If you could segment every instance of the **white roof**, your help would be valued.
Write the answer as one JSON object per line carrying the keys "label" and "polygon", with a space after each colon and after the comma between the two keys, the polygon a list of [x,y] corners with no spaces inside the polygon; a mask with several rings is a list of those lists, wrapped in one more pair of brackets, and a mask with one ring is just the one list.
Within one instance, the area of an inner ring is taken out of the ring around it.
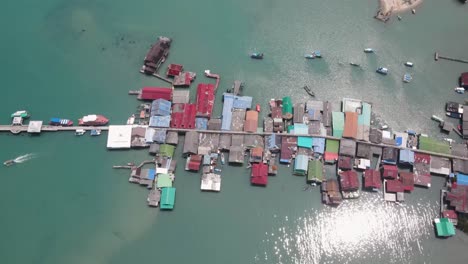
{"label": "white roof", "polygon": [[217,174],[211,173],[207,173],[209,174],[204,174],[202,175],[201,184],[201,190],[211,191],[215,191],[219,192],[221,188],[221,176]]}
{"label": "white roof", "polygon": [[91,115],[88,115],[83,117],[83,122],[91,122],[96,120],[97,119],[97,115],[93,115],[95,114]]}
{"label": "white roof", "polygon": [[20,124],[22,124],[23,118],[19,116],[17,116],[13,118],[13,122],[11,122],[15,125]]}
{"label": "white roof", "polygon": [[127,148],[127,149],[131,147],[131,138],[132,126],[130,125],[110,125],[109,128],[107,143],[107,148],[112,149],[123,149]]}
{"label": "white roof", "polygon": [[30,121],[29,123],[27,132],[30,133],[40,133],[42,127],[43,121]]}

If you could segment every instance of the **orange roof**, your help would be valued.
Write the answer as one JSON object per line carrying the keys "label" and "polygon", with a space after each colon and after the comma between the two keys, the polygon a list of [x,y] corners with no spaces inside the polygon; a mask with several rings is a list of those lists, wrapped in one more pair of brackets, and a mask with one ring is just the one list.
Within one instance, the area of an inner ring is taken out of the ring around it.
{"label": "orange roof", "polygon": [[358,114],[355,112],[345,112],[345,124],[343,133],[343,137],[348,138],[357,138],[358,118]]}

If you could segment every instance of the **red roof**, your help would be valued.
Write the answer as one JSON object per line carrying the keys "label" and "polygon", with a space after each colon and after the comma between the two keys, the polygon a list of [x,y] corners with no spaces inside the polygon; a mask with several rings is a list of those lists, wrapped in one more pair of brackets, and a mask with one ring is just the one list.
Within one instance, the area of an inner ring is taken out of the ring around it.
{"label": "red roof", "polygon": [[273,119],[278,118],[282,119],[282,108],[280,107],[272,107],[271,112],[271,116]]}
{"label": "red roof", "polygon": [[453,210],[446,210],[442,212],[443,217],[445,218],[454,219],[458,219],[456,212]]}
{"label": "red roof", "polygon": [[195,104],[174,104],[172,108],[171,121],[170,127],[173,128],[180,128],[191,129],[195,127],[195,120],[196,108]]}
{"label": "red roof", "polygon": [[144,100],[151,100],[162,99],[169,100],[169,102],[172,98],[172,88],[156,87],[145,87],[141,89],[141,92],[139,96],[139,99]]}
{"label": "red roof", "polygon": [[381,176],[380,171],[367,169],[364,173],[364,187],[367,188],[373,188],[380,189],[381,187]]}
{"label": "red roof", "polygon": [[356,172],[351,170],[349,171],[345,171],[341,173],[340,174],[341,190],[344,191],[355,191],[359,189],[359,180]]}
{"label": "red roof", "polygon": [[263,163],[256,163],[252,165],[251,180],[251,184],[257,185],[261,185],[266,186],[268,182],[268,165],[267,165]]}
{"label": "red roof", "polygon": [[343,134],[343,137],[348,138],[357,138],[358,122],[358,114],[355,112],[345,112],[345,122]]}
{"label": "red roof", "polygon": [[430,164],[430,160],[431,158],[429,154],[415,153],[414,154],[415,159],[414,163],[421,163]]}
{"label": "red roof", "polygon": [[352,169],[352,159],[350,157],[344,156],[339,156],[338,159],[338,168],[346,170],[348,170]]}
{"label": "red roof", "polygon": [[338,158],[338,153],[326,152],[325,151],[324,156],[325,161],[336,161]]}
{"label": "red roof", "polygon": [[409,172],[400,172],[400,181],[402,182],[404,190],[407,191],[413,191],[414,189],[414,174]]}
{"label": "red roof", "polygon": [[398,180],[387,180],[386,184],[386,191],[389,192],[395,193],[399,192],[403,192],[404,191],[403,184]]}
{"label": "red roof", "polygon": [[389,179],[397,179],[398,177],[398,169],[396,165],[383,165],[383,177]]}
{"label": "red roof", "polygon": [[179,75],[179,73],[183,70],[183,66],[179,64],[170,64],[168,67],[167,74],[168,76],[172,76],[173,77]]}
{"label": "red roof", "polygon": [[215,99],[214,90],[214,85],[212,84],[204,84],[202,83],[198,85],[197,90],[197,101],[196,99],[197,110],[196,115],[200,117],[211,117]]}
{"label": "red roof", "polygon": [[468,72],[464,72],[466,73],[462,73],[460,79],[460,85],[465,88],[468,88]]}
{"label": "red roof", "polygon": [[190,155],[190,160],[188,165],[188,169],[194,171],[199,171],[202,160],[202,156],[200,155],[192,155],[191,157]]}
{"label": "red roof", "polygon": [[430,187],[431,183],[431,176],[429,175],[424,175],[416,174],[415,172],[414,177],[414,184],[418,186]]}
{"label": "red roof", "polygon": [[292,155],[294,151],[294,148],[297,148],[297,137],[288,137],[284,136],[286,137],[282,137],[281,145],[280,162],[286,163],[290,163],[291,159],[292,159]]}
{"label": "red roof", "polygon": [[244,125],[244,131],[247,132],[257,132],[258,122],[258,112],[253,110],[248,110],[250,111],[246,111],[246,119]]}
{"label": "red roof", "polygon": [[455,207],[455,211],[464,213],[468,213],[468,186],[461,186],[459,185],[455,188],[451,188],[450,192],[448,192],[446,198],[449,202],[451,206]]}

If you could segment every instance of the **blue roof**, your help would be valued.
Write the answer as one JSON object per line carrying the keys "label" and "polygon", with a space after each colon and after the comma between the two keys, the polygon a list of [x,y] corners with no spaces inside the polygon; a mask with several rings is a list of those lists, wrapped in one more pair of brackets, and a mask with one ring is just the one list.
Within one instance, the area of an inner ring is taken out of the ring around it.
{"label": "blue roof", "polygon": [[464,185],[468,186],[468,175],[463,174],[459,173],[457,175],[457,184],[460,185]]}
{"label": "blue roof", "polygon": [[313,140],[313,146],[314,152],[322,154],[324,154],[325,150],[325,138],[320,138],[314,137]]}
{"label": "blue roof", "polygon": [[146,143],[152,143],[153,141],[153,137],[155,133],[155,130],[152,128],[147,128],[145,134],[145,139]]}
{"label": "blue roof", "polygon": [[159,143],[165,143],[166,139],[166,134],[167,134],[165,129],[157,129],[159,130],[155,130],[153,137],[153,141]]}
{"label": "blue roof", "polygon": [[170,120],[171,120],[170,116],[152,116],[150,117],[149,126],[152,127],[164,127],[168,128],[170,124]]}
{"label": "blue roof", "polygon": [[403,142],[403,138],[401,137],[395,137],[395,142],[396,146],[402,146]]}
{"label": "blue roof", "polygon": [[61,119],[59,118],[52,118],[49,120],[53,123],[60,123]]}
{"label": "blue roof", "polygon": [[222,115],[222,123],[221,130],[230,130],[231,128],[232,111],[234,98],[234,95],[230,94],[224,93],[224,99]]}
{"label": "blue roof", "polygon": [[271,135],[268,139],[266,143],[267,144],[267,148],[271,150],[272,149],[279,149],[280,147],[277,141],[277,139],[276,134],[271,134]]}
{"label": "blue roof", "polygon": [[307,171],[308,165],[308,157],[305,155],[304,155],[301,154],[296,156],[294,166],[294,170],[300,170]]}
{"label": "blue roof", "polygon": [[252,97],[246,96],[234,96],[233,107],[233,108],[244,109],[251,109],[252,107]]}
{"label": "blue roof", "polygon": [[148,172],[147,178],[153,180],[155,179],[155,169],[149,169]]}
{"label": "blue roof", "polygon": [[313,141],[312,137],[298,137],[298,147],[309,148],[309,149],[313,147],[312,146]]}
{"label": "blue roof", "polygon": [[307,135],[308,133],[308,126],[305,124],[294,124],[293,130],[295,131],[291,132],[297,135]]}
{"label": "blue roof", "polygon": [[151,109],[151,116],[160,115],[170,115],[172,103],[169,101],[162,99],[157,99],[152,102]]}
{"label": "blue roof", "polygon": [[370,126],[371,118],[371,105],[367,103],[363,102],[362,105],[362,111],[360,115],[358,115],[358,123],[359,125],[363,125]]}
{"label": "blue roof", "polygon": [[402,149],[401,151],[400,149],[399,162],[400,163],[413,164],[415,159],[414,158],[414,152],[410,150],[406,149]]}
{"label": "blue roof", "polygon": [[206,118],[197,117],[196,119],[195,117],[195,125],[196,129],[207,130],[208,124],[208,119]]}

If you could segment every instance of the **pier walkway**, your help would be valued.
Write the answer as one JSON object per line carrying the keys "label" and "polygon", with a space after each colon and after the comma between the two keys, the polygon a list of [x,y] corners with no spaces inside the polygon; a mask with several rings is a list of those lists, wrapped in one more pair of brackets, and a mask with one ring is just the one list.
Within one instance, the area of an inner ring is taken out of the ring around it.
{"label": "pier walkway", "polygon": [[440,58],[441,59],[457,62],[464,63],[468,63],[468,60],[454,58],[442,56],[437,52],[435,52],[434,57],[434,58],[437,62]]}
{"label": "pier walkway", "polygon": [[[107,130],[110,128],[107,126],[99,126],[95,127],[91,126],[57,126],[43,125],[41,128],[41,132],[44,131],[52,132],[61,131],[74,131],[78,129],[82,129],[87,131],[95,129],[103,130]],[[10,132],[14,131],[17,132],[27,132],[29,126],[25,125],[18,126],[18,125],[12,126],[14,125],[0,125],[0,132]]]}

